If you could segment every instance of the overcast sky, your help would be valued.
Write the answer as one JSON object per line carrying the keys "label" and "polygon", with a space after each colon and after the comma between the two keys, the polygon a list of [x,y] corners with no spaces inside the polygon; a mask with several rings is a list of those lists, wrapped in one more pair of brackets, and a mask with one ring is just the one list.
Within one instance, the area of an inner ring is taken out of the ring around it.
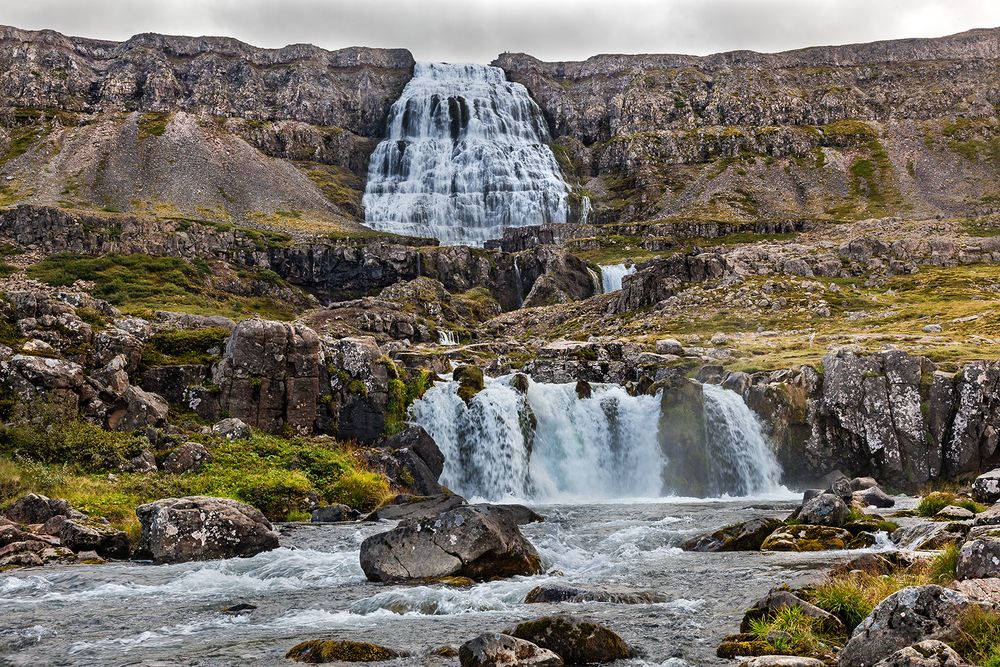
{"label": "overcast sky", "polygon": [[31,29],[50,28],[71,35],[120,40],[141,32],[193,35],[227,35],[267,48],[305,42],[331,49],[355,45],[409,48],[418,60],[488,62],[502,51],[523,51],[545,60],[574,60],[600,53],[674,53],[703,54],[736,49],[776,51],[813,45],[839,44],[897,38],[941,36],[973,28],[1000,26],[1000,0],[0,0],[0,23]]}

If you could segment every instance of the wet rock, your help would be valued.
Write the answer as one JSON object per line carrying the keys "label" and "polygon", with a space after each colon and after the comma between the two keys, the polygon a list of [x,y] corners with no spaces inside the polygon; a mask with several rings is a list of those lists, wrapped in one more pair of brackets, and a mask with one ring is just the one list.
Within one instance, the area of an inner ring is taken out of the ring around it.
{"label": "wet rock", "polygon": [[933,585],[905,588],[891,595],[877,605],[870,615],[858,626],[838,657],[838,667],[870,667],[897,651],[920,641],[931,639],[948,641],[956,636],[958,618],[971,602],[964,594]]}
{"label": "wet rock", "polygon": [[961,507],[949,505],[943,508],[933,516],[936,519],[951,520],[965,520],[974,518],[975,514],[971,510]]}
{"label": "wet rock", "polygon": [[528,641],[499,633],[486,633],[462,645],[458,651],[461,667],[562,667],[564,663],[563,659],[551,651],[540,647]]}
{"label": "wet rock", "polygon": [[438,483],[437,476],[428,467],[426,463],[415,451],[408,448],[403,447],[396,449],[378,448],[365,451],[363,455],[366,464],[371,470],[382,473],[390,482],[393,486],[420,496],[431,496],[445,493],[446,489]]}
{"label": "wet rock", "polygon": [[55,516],[64,516],[72,518],[82,518],[86,516],[73,508],[68,500],[56,498],[50,498],[41,494],[29,493],[18,500],[2,513],[10,520],[22,524],[39,524],[44,523]]}
{"label": "wet rock", "polygon": [[144,450],[137,455],[122,466],[123,472],[142,473],[154,472],[158,471],[155,456],[150,450]]}
{"label": "wet rock", "polygon": [[740,667],[824,667],[825,663],[815,658],[800,656],[776,655],[763,655],[744,660],[740,663]]}
{"label": "wet rock", "polygon": [[761,551],[785,551],[802,552],[845,549],[853,537],[849,532],[841,528],[829,526],[807,525],[791,525],[780,528],[766,538],[761,547]]}
{"label": "wet rock", "polygon": [[476,504],[471,507],[483,508],[486,511],[503,514],[517,525],[526,525],[531,523],[544,522],[544,517],[533,510],[523,505],[515,504]]}
{"label": "wet rock", "polygon": [[418,425],[414,425],[407,428],[398,434],[387,439],[383,446],[389,449],[410,449],[423,461],[435,480],[442,474],[445,460],[444,456],[433,438],[428,434],[424,428]]}
{"label": "wet rock", "polygon": [[922,523],[897,529],[891,535],[891,540],[901,548],[912,550],[939,550],[954,544],[961,544],[965,539],[970,529],[969,525],[957,522],[942,523]]}
{"label": "wet rock", "polygon": [[212,460],[211,454],[203,445],[193,442],[187,442],[174,449],[168,456],[163,464],[163,470],[168,473],[179,474],[196,471]]}
{"label": "wet rock", "polygon": [[442,513],[462,506],[466,504],[465,498],[454,494],[440,494],[432,496],[414,496],[405,494],[396,496],[390,503],[379,508],[367,516],[364,520],[392,520],[432,518]]}
{"label": "wet rock", "polygon": [[759,551],[765,539],[782,525],[781,521],[767,517],[757,517],[746,521],[725,527],[713,532],[690,539],[683,546],[683,550],[701,552],[744,551]]}
{"label": "wet rock", "polygon": [[613,591],[585,589],[572,586],[555,584],[557,585],[541,585],[529,591],[524,600],[524,604],[568,602],[572,603],[593,602],[605,602],[619,604],[650,604],[666,602],[668,598],[662,594],[652,591],[617,592]]}
{"label": "wet rock", "polygon": [[987,532],[981,532],[975,535],[970,535],[970,539],[962,545],[959,553],[956,570],[957,579],[971,579],[992,578],[1000,576],[1000,534],[1000,530],[992,530]]}
{"label": "wet rock", "polygon": [[372,643],[341,640],[312,640],[298,643],[286,653],[286,658],[294,661],[312,664],[335,662],[376,662],[390,660],[407,655],[401,652]]}
{"label": "wet rock", "polygon": [[888,552],[884,554],[868,553],[856,557],[847,562],[836,565],[830,572],[831,577],[840,577],[856,571],[874,575],[887,575],[912,564],[912,560],[898,552]]}
{"label": "wet rock", "polygon": [[685,378],[670,376],[661,392],[660,405],[659,438],[662,451],[671,464],[665,472],[664,487],[678,494],[704,498],[709,495],[709,482],[713,463],[709,460],[704,423],[704,396],[702,386],[699,382]]}
{"label": "wet rock", "polygon": [[139,506],[136,513],[142,526],[139,551],[158,563],[171,563],[241,556],[246,557],[278,547],[278,534],[260,511],[248,505],[229,499],[200,496],[170,498]]}
{"label": "wet rock", "polygon": [[407,520],[393,530],[369,537],[362,543],[360,557],[362,568],[370,581],[394,581],[458,575],[479,581],[500,577],[537,574],[541,572],[540,559],[536,550],[521,533],[511,515],[504,512],[495,512],[484,506],[451,509],[433,518]]}
{"label": "wet rock", "polygon": [[847,522],[849,515],[849,509],[846,503],[837,495],[828,492],[810,500],[803,505],[798,517],[799,521],[811,525],[841,527]]}
{"label": "wet rock", "polygon": [[803,615],[815,620],[816,624],[822,627],[824,631],[833,634],[842,634],[846,632],[846,628],[838,618],[818,607],[799,598],[789,591],[777,590],[772,590],[745,612],[740,628],[741,633],[750,633],[754,621],[761,619],[768,619],[778,612],[783,609],[794,608],[801,610]]}
{"label": "wet rock", "polygon": [[222,613],[233,615],[242,615],[247,614],[257,609],[257,606],[247,603],[239,603],[222,609]]}
{"label": "wet rock", "polygon": [[240,419],[231,417],[222,420],[213,425],[211,429],[212,433],[223,437],[229,440],[235,440],[250,439],[252,432],[250,426]]}
{"label": "wet rock", "polygon": [[531,642],[558,655],[568,664],[583,664],[606,663],[631,657],[632,651],[622,638],[610,629],[593,621],[566,615],[556,615],[524,622],[509,630],[506,634]]}
{"label": "wet rock", "polygon": [[960,655],[944,642],[936,640],[926,640],[901,649],[877,663],[874,667],[972,667],[963,660]]}
{"label": "wet rock", "polygon": [[334,504],[320,507],[312,511],[310,521],[313,522],[342,522],[355,520],[359,517],[359,513],[355,510],[346,505],[340,504]]}
{"label": "wet rock", "polygon": [[85,520],[68,519],[62,522],[59,532],[60,544],[74,552],[94,551],[103,558],[127,559],[131,551],[131,546],[127,535],[123,531],[115,529],[107,524],[95,519]]}
{"label": "wet rock", "polygon": [[459,383],[458,395],[467,403],[484,388],[484,379],[482,370],[476,366],[466,365],[462,365],[455,368],[453,372],[453,379]]}
{"label": "wet rock", "polygon": [[895,506],[895,499],[888,495],[879,486],[874,486],[858,491],[854,491],[852,495],[854,502],[863,506],[873,506],[879,508],[890,508]]}
{"label": "wet rock", "polygon": [[998,468],[978,476],[974,481],[972,485],[972,496],[975,501],[986,504],[992,504],[1000,500],[1000,468]]}

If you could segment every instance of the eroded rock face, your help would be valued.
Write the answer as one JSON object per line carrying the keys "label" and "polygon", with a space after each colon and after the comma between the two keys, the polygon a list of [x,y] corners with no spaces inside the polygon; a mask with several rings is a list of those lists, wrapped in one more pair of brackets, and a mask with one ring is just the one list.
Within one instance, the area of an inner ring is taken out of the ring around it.
{"label": "eroded rock face", "polygon": [[956,635],[958,617],[969,604],[969,600],[964,594],[933,585],[905,588],[891,595],[876,606],[872,612],[856,629],[840,654],[838,660],[839,667],[870,667],[899,650],[923,640],[936,640],[947,641]]}
{"label": "eroded rock face", "polygon": [[477,580],[541,573],[540,559],[537,552],[521,533],[512,514],[485,506],[455,508],[432,518],[405,521],[393,530],[369,537],[361,545],[361,565],[368,579],[374,581],[396,581],[451,576],[462,576]]}
{"label": "eroded rock face", "polygon": [[551,651],[540,647],[530,642],[507,635],[496,633],[486,633],[462,645],[458,651],[461,667],[563,667],[564,660]]}
{"label": "eroded rock face", "polygon": [[135,511],[143,527],[138,550],[149,555],[155,563],[171,563],[234,557],[249,557],[278,547],[278,534],[260,511],[248,505],[229,499],[200,496],[170,498],[139,506]]}

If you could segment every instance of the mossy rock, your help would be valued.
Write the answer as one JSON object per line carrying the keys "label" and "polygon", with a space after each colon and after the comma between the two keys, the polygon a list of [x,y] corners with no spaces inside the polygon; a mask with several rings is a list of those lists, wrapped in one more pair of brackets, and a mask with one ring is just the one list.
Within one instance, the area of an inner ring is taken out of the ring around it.
{"label": "mossy rock", "polygon": [[764,540],[760,550],[768,551],[807,552],[829,550],[841,550],[846,548],[853,538],[849,532],[841,528],[813,525],[789,525],[778,529]]}
{"label": "mossy rock", "polygon": [[483,372],[480,368],[470,365],[463,365],[455,368],[453,372],[453,379],[459,383],[458,396],[468,404],[476,394],[483,390],[485,384]]}
{"label": "mossy rock", "polygon": [[738,657],[749,657],[775,654],[775,648],[768,642],[749,634],[739,634],[726,637],[717,648],[716,653],[718,657],[726,659],[734,659]]}
{"label": "mossy rock", "polygon": [[405,654],[379,645],[363,642],[332,640],[310,640],[298,644],[288,651],[285,657],[295,661],[314,664],[338,661],[347,662],[379,662],[401,657]]}
{"label": "mossy rock", "polygon": [[634,656],[633,652],[626,642],[615,632],[604,626],[594,622],[563,615],[544,617],[522,623],[505,633],[530,642],[556,653],[568,664],[583,664],[606,663]]}

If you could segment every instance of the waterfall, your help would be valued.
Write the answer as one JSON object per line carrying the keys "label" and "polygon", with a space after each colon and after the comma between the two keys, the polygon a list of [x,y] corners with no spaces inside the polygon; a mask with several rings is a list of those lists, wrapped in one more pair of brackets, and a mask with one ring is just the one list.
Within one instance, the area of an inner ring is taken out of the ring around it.
{"label": "waterfall", "polygon": [[448,330],[438,329],[438,340],[440,345],[445,346],[454,346],[459,344],[457,332]]}
{"label": "waterfall", "polygon": [[443,244],[482,244],[487,240],[500,237],[504,227],[567,222],[570,190],[548,145],[548,130],[541,111],[523,85],[508,81],[500,68],[471,64],[417,63],[412,78],[390,110],[386,137],[376,148],[370,159],[367,186],[364,194],[365,224],[378,230],[438,238]]}
{"label": "waterfall", "polygon": [[621,289],[624,276],[634,274],[636,269],[634,264],[627,265],[623,264],[603,265],[600,266],[602,279],[603,293],[613,292]]}
{"label": "waterfall", "polygon": [[712,384],[704,384],[706,440],[711,462],[711,477],[709,487],[713,493],[740,496],[772,491],[779,487],[782,470],[764,433],[763,428],[758,418],[737,393]]}
{"label": "waterfall", "polygon": [[580,213],[579,220],[580,224],[587,224],[591,213],[593,209],[590,197],[586,196],[582,196],[580,204]]}
{"label": "waterfall", "polygon": [[[578,396],[576,384],[546,384],[528,380],[526,391],[519,391],[510,375],[494,379],[486,378],[486,387],[466,404],[457,394],[457,382],[438,382],[411,406],[410,420],[424,427],[436,441],[446,459],[440,482],[466,497],[504,498],[513,497],[544,501],[612,499],[673,495],[664,486],[664,473],[668,464],[659,440],[660,396],[630,396],[621,386],[592,384],[590,396]],[[737,394],[706,385],[706,431],[710,439],[708,454],[718,471],[713,489],[714,495],[745,495],[776,490],[781,471],[757,422]]]}

